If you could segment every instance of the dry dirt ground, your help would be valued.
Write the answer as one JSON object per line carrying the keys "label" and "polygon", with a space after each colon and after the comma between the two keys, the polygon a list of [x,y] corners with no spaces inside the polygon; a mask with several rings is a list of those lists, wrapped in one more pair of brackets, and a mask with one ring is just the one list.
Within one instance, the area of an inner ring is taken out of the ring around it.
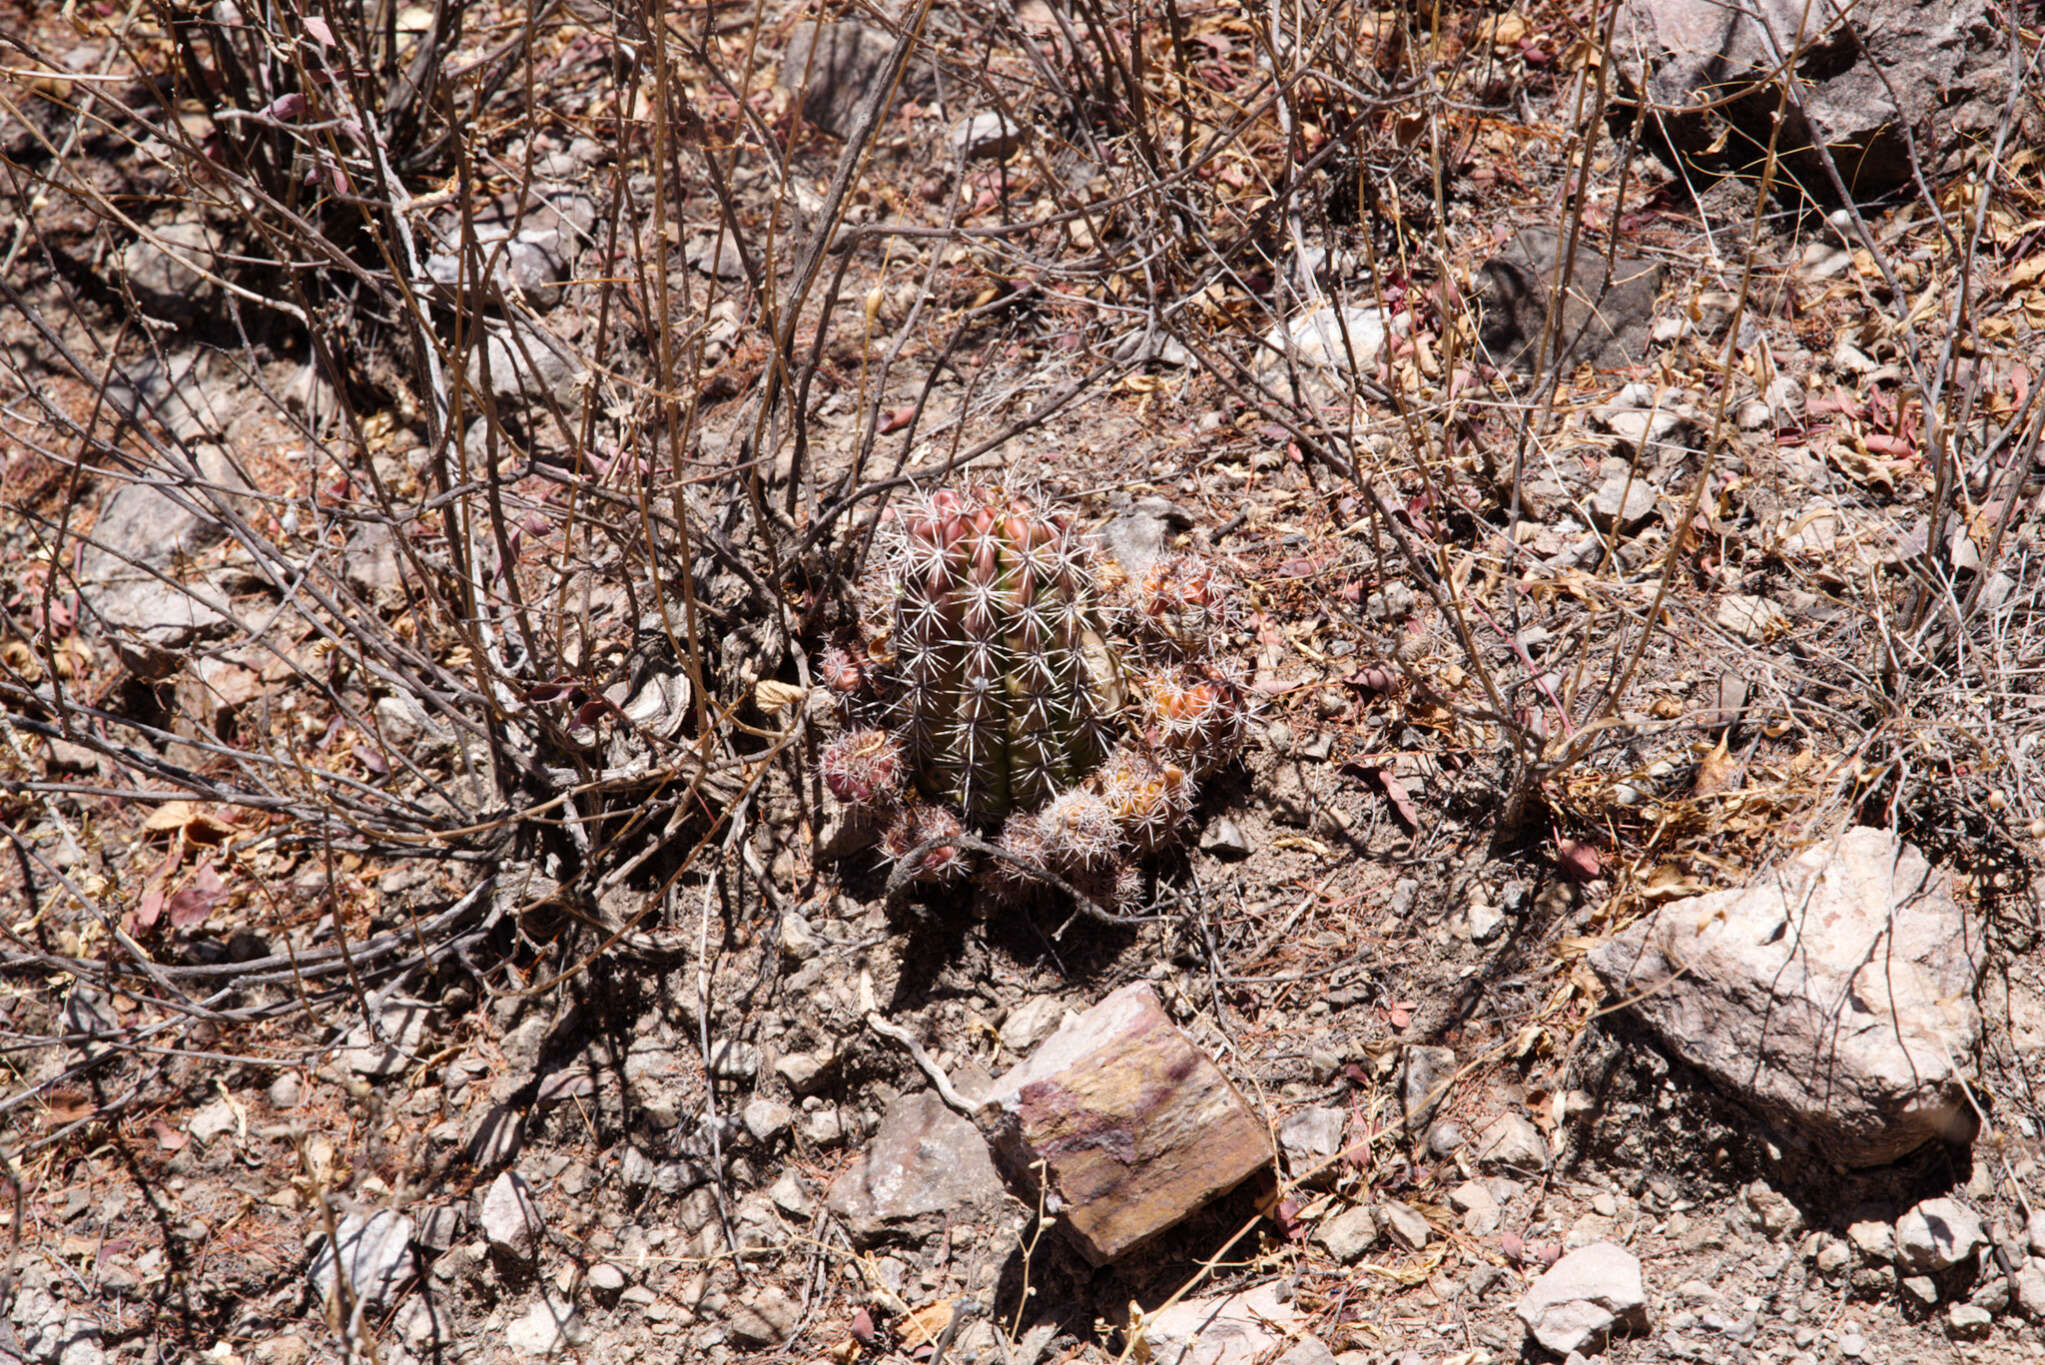
{"label": "dry dirt ground", "polygon": [[[1914,1302],[1890,1272],[1822,1260],[1825,1236],[1947,1191],[2017,1229],[2045,1196],[2031,1079],[2045,1032],[2037,958],[2040,495],[2037,474],[2039,160],[1868,215],[1884,259],[1735,183],[1693,197],[1580,115],[1584,20],[1561,9],[1329,17],[1390,90],[1340,154],[1314,159],[1357,107],[1316,76],[1284,111],[1265,101],[1271,46],[1233,7],[1178,6],[1176,48],[1114,6],[939,12],[928,36],[951,65],[904,96],[835,203],[844,139],[802,121],[773,77],[804,7],[677,12],[663,77],[637,23],[591,6],[548,6],[533,30],[484,6],[449,59],[461,150],[421,156],[407,222],[459,236],[531,185],[567,229],[565,288],[531,314],[583,367],[539,402],[438,417],[396,292],[275,268],[288,237],[242,232],[231,193],[189,172],[213,127],[200,103],[149,104],[135,74],[168,59],[150,8],[0,6],[13,45],[6,91],[0,657],[9,683],[0,767],[0,1058],[8,1236],[0,1359],[110,1361],[915,1360],[967,1299],[949,1358],[1034,1364],[1116,1360],[1131,1306],[1156,1307],[1275,1199],[1196,1292],[1277,1283],[1341,1361],[1467,1365],[1538,1357],[1511,1306],[1556,1249],[1615,1239],[1643,1262],[1651,1325],[1604,1348],[1607,1361],[2017,1361],[2045,1356],[2038,1327],[2011,1306],[1978,1341],[1950,1337],[1943,1302]],[[1131,927],[954,892],[890,903],[873,855],[823,856],[834,815],[811,761],[833,721],[807,686],[843,615],[873,499],[808,543],[833,490],[966,464],[1096,525],[1157,523],[1239,585],[1230,640],[1259,705],[1250,743],[1203,791],[1197,827],[1122,900]],[[1742,878],[1849,820],[1897,828],[1954,871],[1992,940],[1977,1141],[1855,1174],[1755,1120],[1614,1008],[1583,957],[1645,908]],[[1332,1107],[1365,1155],[1308,1184],[1244,1188],[1115,1266],[1090,1268],[1024,1207],[911,1244],[855,1249],[824,1201],[893,1099],[930,1083],[878,1014],[960,1083],[1005,1070],[1058,1016],[1143,979],[1269,1121]],[[1569,214],[1664,271],[1645,358],[1537,382],[1473,358],[1479,269],[1511,234]],[[142,659],[97,625],[79,541],[162,452],[205,444],[234,474],[201,473],[240,519],[157,573],[224,584],[231,624]],[[1402,1074],[1412,1047],[1451,1048],[1457,1069],[1435,1125],[1527,1115],[1555,1153],[1549,1168],[1484,1171],[1502,1211],[1486,1228],[1447,1202],[1475,1168],[1403,1131]],[[1361,382],[1259,358],[1257,338],[1328,296],[1399,319]],[[326,1301],[315,1253],[341,1222],[388,1209],[416,1226],[392,1282]],[[1392,1199],[1426,1216],[1428,1239],[1339,1260],[1312,1234],[1346,1207]],[[647,676],[679,678],[649,776],[590,777],[632,756],[597,696],[635,703]],[[475,622],[515,579],[550,638],[487,683]],[[817,222],[847,234],[799,305],[779,407],[762,416],[785,294]],[[526,1257],[485,1240],[485,1195],[505,1170],[529,1186],[539,1228]],[[1149,54],[1155,146],[1108,130],[1127,102],[1107,52]],[[1008,156],[957,157],[954,127],[1005,94],[1026,132]],[[222,281],[167,272],[137,232],[193,219]],[[511,731],[582,755],[553,789],[505,766]],[[1911,367],[1944,360],[1940,449]],[[418,303],[460,363],[469,310]],[[1176,111],[1233,139],[1196,166]],[[1069,91],[1025,54],[1092,53]],[[1942,351],[1965,268],[1965,344]],[[367,164],[338,133],[323,173]],[[1333,59],[1301,37],[1288,71]]]}

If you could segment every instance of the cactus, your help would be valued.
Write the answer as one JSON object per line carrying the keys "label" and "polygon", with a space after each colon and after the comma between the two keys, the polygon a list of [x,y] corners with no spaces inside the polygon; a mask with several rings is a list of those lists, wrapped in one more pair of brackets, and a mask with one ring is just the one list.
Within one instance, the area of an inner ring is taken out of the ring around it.
{"label": "cactus", "polygon": [[955,804],[973,823],[992,826],[1014,811],[1037,808],[1097,766],[1108,749],[1113,675],[1084,553],[1062,520],[1046,517],[1022,501],[941,491],[903,517],[892,572],[897,725],[918,787],[927,796]]}
{"label": "cactus", "polygon": [[[1097,566],[1066,520],[1011,495],[966,489],[936,491],[897,517],[882,574],[888,624],[884,635],[824,651],[817,670],[853,724],[822,753],[822,776],[836,797],[889,816],[881,852],[899,867],[919,845],[973,828],[1000,831],[998,846],[1011,858],[995,859],[987,872],[995,894],[1018,905],[1038,894],[1032,867],[1049,868],[1095,901],[1110,902],[1133,882],[1131,862],[1168,847],[1190,823],[1198,780],[1232,759],[1245,737],[1248,703],[1235,671],[1212,654],[1230,618],[1233,589],[1223,573],[1197,555],[1170,555],[1133,584]],[[957,878],[967,867],[962,847],[941,845],[898,874],[929,883]]]}

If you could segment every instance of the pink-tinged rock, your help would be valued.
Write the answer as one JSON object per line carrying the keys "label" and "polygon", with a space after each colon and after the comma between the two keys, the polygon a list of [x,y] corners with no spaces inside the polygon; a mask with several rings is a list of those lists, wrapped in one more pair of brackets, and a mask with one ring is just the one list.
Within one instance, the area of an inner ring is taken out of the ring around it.
{"label": "pink-tinged rock", "polygon": [[1041,1179],[1045,1208],[1057,1214],[1084,1255],[1103,1265],[1191,1214],[1274,1160],[1267,1127],[1210,1058],[1171,1023],[1147,983],[1122,988],[1060,1028],[1028,1060],[1001,1079],[989,1094],[985,1124],[1008,1171],[1036,1197]]}
{"label": "pink-tinged rock", "polygon": [[932,1092],[901,1096],[889,1106],[869,1148],[838,1176],[828,1195],[829,1209],[843,1222],[854,1245],[863,1248],[890,1241],[915,1241],[956,1224],[981,1218],[1004,1203],[1005,1193],[981,1135],[971,1122],[955,1114]]}
{"label": "pink-tinged rock", "polygon": [[1952,895],[1950,879],[1913,847],[1878,829],[1854,827],[1744,887],[1671,902],[1590,953],[1590,963],[1616,997],[1627,1001],[1672,1050],[1761,1112],[1816,1139],[1827,1156],[1851,1167],[1884,1164],[1935,1138],[1969,1141],[1976,1125],[1966,1094],[1967,1066],[1981,1029],[1974,993],[1980,969],[1980,931]]}

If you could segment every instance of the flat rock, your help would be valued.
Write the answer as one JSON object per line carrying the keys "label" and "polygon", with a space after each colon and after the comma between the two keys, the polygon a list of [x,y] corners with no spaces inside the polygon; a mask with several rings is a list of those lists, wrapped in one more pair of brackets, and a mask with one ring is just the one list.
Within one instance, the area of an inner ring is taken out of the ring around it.
{"label": "flat rock", "polygon": [[148,234],[129,243],[121,252],[119,272],[146,304],[175,316],[191,313],[216,296],[217,288],[206,275],[217,272],[217,251],[222,235],[199,217],[181,217],[150,227]]}
{"label": "flat rock", "polygon": [[1900,1217],[1895,1226],[1895,1257],[1906,1272],[1941,1272],[1973,1256],[1988,1243],[1982,1218],[1960,1201],[1944,1197],[1924,1200]]}
{"label": "flat rock", "polygon": [[1103,1265],[1190,1214],[1271,1162],[1274,1155],[1265,1125],[1205,1052],[1171,1024],[1149,984],[1139,982],[1122,988],[1068,1022],[989,1091],[984,1119],[1000,1157],[1020,1185],[1035,1194],[1040,1175],[1044,1200],[1089,1261]]}
{"label": "flat rock", "polygon": [[1341,1151],[1347,1116],[1343,1109],[1330,1106],[1321,1106],[1298,1111],[1281,1122],[1279,1129],[1279,1145],[1285,1155],[1288,1168],[1297,1176],[1327,1163]]}
{"label": "flat rock", "polygon": [[1001,1024],[999,1034],[1002,1045],[1017,1054],[1027,1053],[1057,1029],[1066,1017],[1065,1003],[1056,996],[1040,995],[1030,997],[1013,1008]]}
{"label": "flat rock", "polygon": [[1617,368],[1645,359],[1653,311],[1663,280],[1662,266],[1649,260],[1619,257],[1608,271],[1602,247],[1585,236],[1578,239],[1573,268],[1559,276],[1557,263],[1568,264],[1555,229],[1531,227],[1518,233],[1479,270],[1482,308],[1479,341],[1497,366],[1535,372],[1553,308],[1559,299],[1561,316],[1555,335],[1547,342],[1549,353],[1569,369],[1586,362],[1598,368]]}
{"label": "flat rock", "polygon": [[1591,1345],[1615,1329],[1639,1328],[1647,1326],[1646,1298],[1640,1264],[1632,1254],[1611,1242],[1601,1242],[1567,1253],[1530,1285],[1515,1309],[1518,1316],[1542,1347],[1563,1356]]}
{"label": "flat rock", "polygon": [[1022,146],[1024,135],[1021,125],[997,111],[979,112],[955,124],[951,130],[950,141],[954,155],[963,161],[984,160],[1005,160]]}
{"label": "flat rock", "polygon": [[1150,496],[1135,500],[1100,526],[1090,537],[1096,547],[1110,556],[1130,580],[1140,583],[1157,562],[1172,552],[1173,539],[1193,528],[1193,517],[1164,497]]}
{"label": "flat rock", "polygon": [[1377,1210],[1379,1222],[1407,1250],[1421,1250],[1431,1240],[1432,1229],[1425,1216],[1410,1206],[1398,1201],[1387,1200]]}
{"label": "flat rock", "polygon": [[1164,1309],[1148,1320],[1132,1354],[1138,1361],[1158,1365],[1258,1365],[1272,1358],[1292,1336],[1301,1316],[1291,1301],[1279,1299],[1279,1285],[1272,1282],[1238,1294],[1186,1300]]}
{"label": "flat rock", "polygon": [[933,1092],[919,1092],[897,1098],[886,1110],[871,1145],[838,1176],[831,1188],[827,1202],[857,1246],[866,1247],[890,1240],[917,1240],[996,1207],[1004,1200],[1004,1187],[978,1128],[953,1112]]}
{"label": "flat rock", "polygon": [[506,1343],[517,1354],[530,1357],[548,1357],[582,1344],[588,1339],[588,1329],[572,1304],[548,1294],[538,1297],[523,1315],[506,1328]]}
{"label": "flat rock", "polygon": [[1526,1116],[1510,1111],[1495,1117],[1479,1131],[1474,1142],[1475,1158],[1481,1166],[1529,1171],[1543,1171],[1547,1169],[1551,1156],[1547,1141],[1538,1128]]}
{"label": "flat rock", "polygon": [[400,1073],[415,1063],[431,1013],[431,1007],[421,1002],[392,1003],[378,1016],[376,1029],[372,1030],[366,1023],[357,1023],[343,1039],[338,1058],[340,1064],[358,1075],[369,1078],[384,1078]]}
{"label": "flat rock", "polygon": [[777,1345],[793,1334],[801,1319],[800,1305],[778,1288],[768,1286],[751,1295],[743,1302],[728,1310],[727,1325],[733,1341],[743,1346],[762,1347]]}
{"label": "flat rock", "polygon": [[366,1217],[358,1214],[345,1215],[335,1226],[335,1241],[322,1244],[310,1263],[308,1274],[315,1291],[324,1302],[336,1289],[337,1275],[343,1276],[354,1299],[380,1305],[390,1305],[414,1271],[411,1249],[415,1228],[411,1219],[388,1209]]}
{"label": "flat rock", "polygon": [[1349,372],[1364,372],[1376,362],[1392,330],[1384,312],[1374,306],[1358,304],[1341,309],[1332,304],[1320,304],[1269,330],[1257,358],[1258,369],[1268,375],[1282,374],[1288,363],[1328,371]]}
{"label": "flat rock", "polygon": [[1321,1245],[1337,1260],[1346,1264],[1354,1261],[1378,1242],[1380,1234],[1376,1215],[1369,1207],[1359,1205],[1348,1209],[1321,1223],[1313,1234],[1313,1240]]}
{"label": "flat rock", "polygon": [[480,391],[486,390],[502,403],[543,405],[550,400],[566,413],[578,408],[584,368],[567,344],[539,327],[521,325],[516,328],[492,325],[481,344],[469,350],[465,372],[470,385]]}
{"label": "flat rock", "polygon": [[542,1216],[525,1181],[515,1173],[506,1170],[498,1176],[485,1196],[481,1211],[481,1230],[493,1250],[517,1262],[530,1263],[536,1258],[544,1233]]}
{"label": "flat rock", "polygon": [[1618,470],[1606,476],[1593,494],[1588,510],[1590,521],[1601,530],[1623,534],[1635,531],[1652,519],[1658,502],[1657,489],[1644,477],[1629,470]]}
{"label": "flat rock", "polygon": [[1978,1041],[1980,1022],[1974,998],[1980,937],[1952,895],[1948,876],[1931,868],[1921,853],[1883,830],[1854,828],[1745,887],[1671,902],[1590,953],[1592,968],[1680,1056],[1761,1112],[1814,1138],[1829,1156],[1853,1167],[1885,1164],[1934,1139],[1968,1141],[1975,1128],[1963,1067]]}
{"label": "flat rock", "polygon": [[1751,642],[1760,643],[1780,629],[1786,618],[1782,609],[1767,598],[1753,595],[1731,595],[1722,600],[1716,611],[1714,619],[1719,626]]}
{"label": "flat rock", "polygon": [[1437,1108],[1457,1068],[1456,1055],[1451,1048],[1413,1045],[1404,1049],[1401,1084],[1402,1102],[1409,1128],[1421,1128]]}

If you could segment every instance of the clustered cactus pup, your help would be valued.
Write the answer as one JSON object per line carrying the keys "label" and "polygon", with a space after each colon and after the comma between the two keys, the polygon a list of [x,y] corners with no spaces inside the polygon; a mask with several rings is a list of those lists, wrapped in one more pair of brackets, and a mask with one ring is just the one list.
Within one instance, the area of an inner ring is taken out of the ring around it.
{"label": "clustered cactus pup", "polygon": [[837,798],[886,822],[880,848],[890,860],[918,859],[909,876],[930,882],[960,878],[968,868],[964,850],[941,843],[970,829],[999,834],[989,878],[996,893],[1020,899],[1035,890],[1034,868],[1046,868],[1097,900],[1109,900],[1133,861],[1167,847],[1190,823],[1198,780],[1232,759],[1244,739],[1248,704],[1234,672],[1212,653],[1228,625],[1229,583],[1216,566],[1194,555],[1169,555],[1136,581],[1100,566],[1068,520],[1009,493],[966,487],[921,496],[893,519],[880,576],[886,622],[858,653],[832,648],[819,659],[821,680],[839,696],[849,725],[822,750],[822,777]]}

